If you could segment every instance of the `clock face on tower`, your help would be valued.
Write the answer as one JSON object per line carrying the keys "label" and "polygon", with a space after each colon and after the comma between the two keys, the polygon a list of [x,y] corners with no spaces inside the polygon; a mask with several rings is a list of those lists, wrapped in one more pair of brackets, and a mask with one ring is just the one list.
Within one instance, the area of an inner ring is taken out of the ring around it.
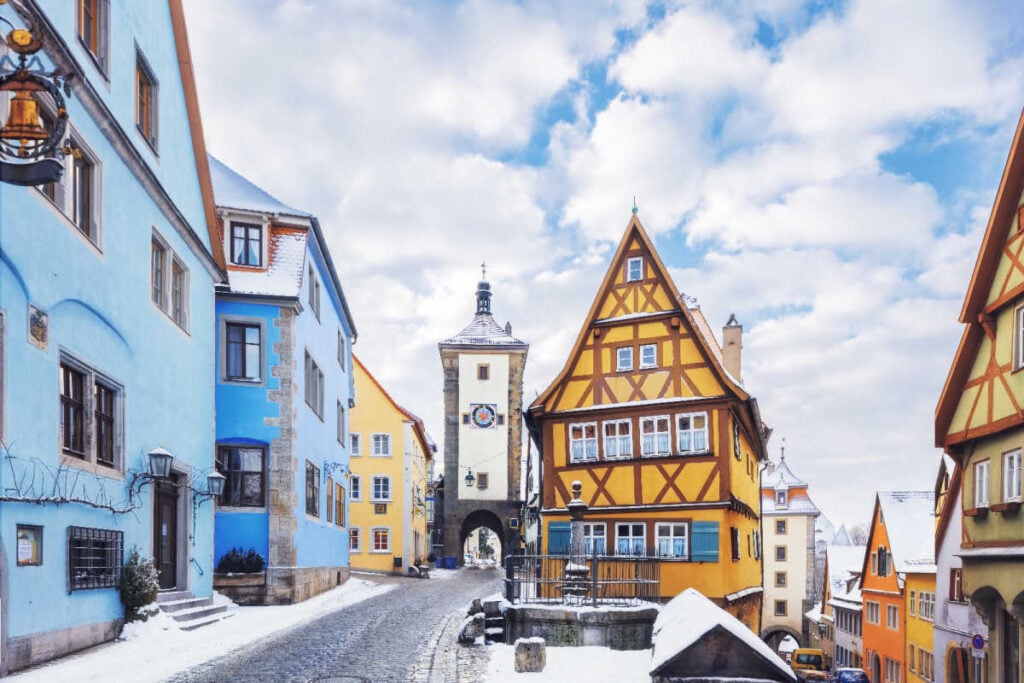
{"label": "clock face on tower", "polygon": [[470,416],[472,424],[476,427],[481,428],[490,428],[495,425],[496,413],[496,404],[470,404]]}

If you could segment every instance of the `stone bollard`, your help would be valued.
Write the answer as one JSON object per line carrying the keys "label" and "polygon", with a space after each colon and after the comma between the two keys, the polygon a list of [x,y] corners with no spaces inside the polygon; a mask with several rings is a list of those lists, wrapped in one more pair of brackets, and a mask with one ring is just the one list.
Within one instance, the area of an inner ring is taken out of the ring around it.
{"label": "stone bollard", "polygon": [[486,627],[485,622],[485,617],[482,611],[466,617],[459,628],[458,643],[467,645],[475,643],[476,639],[484,635]]}
{"label": "stone bollard", "polygon": [[515,643],[515,669],[516,673],[531,672],[542,672],[546,664],[546,652],[545,641],[542,637],[518,638]]}

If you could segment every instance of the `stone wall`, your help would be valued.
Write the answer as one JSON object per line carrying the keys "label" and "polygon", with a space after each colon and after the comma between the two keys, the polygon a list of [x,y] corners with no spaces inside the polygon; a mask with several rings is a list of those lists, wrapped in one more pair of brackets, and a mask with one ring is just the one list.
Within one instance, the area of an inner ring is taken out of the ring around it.
{"label": "stone wall", "polygon": [[4,656],[6,668],[11,672],[26,668],[35,664],[51,660],[95,645],[114,640],[120,633],[124,623],[122,619],[42,632],[9,639]]}
{"label": "stone wall", "polygon": [[215,589],[224,594],[240,605],[250,606],[259,605],[285,605],[301,602],[344,583],[350,577],[350,569],[346,567],[313,567],[311,568],[286,568],[270,569],[263,573],[239,576],[229,575],[215,575],[214,583]]}
{"label": "stone wall", "polygon": [[601,646],[616,650],[643,650],[651,647],[654,622],[661,610],[657,606],[628,608],[581,608],[514,605],[508,607],[506,613],[506,642],[514,642],[520,638],[542,637],[548,646],[558,647]]}

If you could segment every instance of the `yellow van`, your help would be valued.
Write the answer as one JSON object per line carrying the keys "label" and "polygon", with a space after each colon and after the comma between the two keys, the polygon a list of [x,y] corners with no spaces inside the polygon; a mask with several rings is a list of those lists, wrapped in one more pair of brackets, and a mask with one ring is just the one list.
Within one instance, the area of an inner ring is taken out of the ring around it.
{"label": "yellow van", "polygon": [[825,656],[823,650],[812,648],[799,648],[793,651],[790,663],[791,667],[800,681],[828,681],[828,676]]}

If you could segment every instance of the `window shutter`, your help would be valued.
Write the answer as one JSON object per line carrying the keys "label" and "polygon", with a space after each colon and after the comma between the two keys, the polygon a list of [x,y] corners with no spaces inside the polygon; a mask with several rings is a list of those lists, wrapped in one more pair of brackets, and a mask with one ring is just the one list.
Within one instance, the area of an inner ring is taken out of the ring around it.
{"label": "window shutter", "polygon": [[571,522],[550,522],[548,526],[548,554],[568,554],[570,550]]}
{"label": "window shutter", "polygon": [[691,557],[694,562],[718,562],[719,556],[718,548],[719,544],[718,521],[695,521],[692,525],[692,550]]}

